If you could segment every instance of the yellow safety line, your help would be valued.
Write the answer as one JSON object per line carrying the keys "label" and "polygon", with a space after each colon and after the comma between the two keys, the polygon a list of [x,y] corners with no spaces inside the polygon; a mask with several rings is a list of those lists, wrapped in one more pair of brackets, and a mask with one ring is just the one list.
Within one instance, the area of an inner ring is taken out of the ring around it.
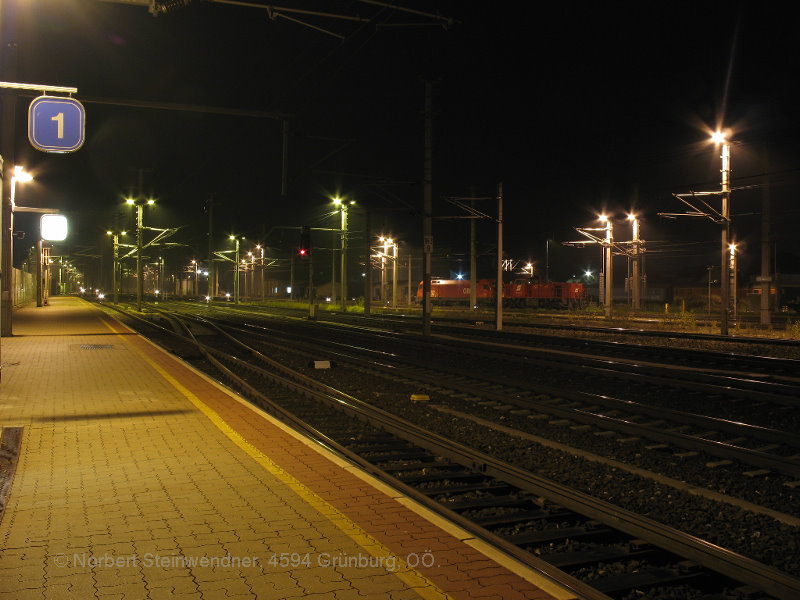
{"label": "yellow safety line", "polygon": [[[220,415],[204,403],[135,345],[129,345],[155,370],[168,382],[202,412],[230,439],[263,467],[329,520],[332,524],[374,557],[385,560],[390,558],[397,567],[391,572],[422,597],[431,600],[452,600],[451,596],[441,590],[430,580],[395,555],[391,550],[290,474],[251,444],[225,422]],[[108,323],[103,321],[113,331]]]}

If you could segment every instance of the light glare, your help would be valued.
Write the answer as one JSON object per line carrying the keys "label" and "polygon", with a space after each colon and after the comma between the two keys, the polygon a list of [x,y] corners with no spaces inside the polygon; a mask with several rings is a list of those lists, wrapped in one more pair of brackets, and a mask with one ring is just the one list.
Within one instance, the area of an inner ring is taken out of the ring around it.
{"label": "light glare", "polygon": [[40,226],[41,232],[41,239],[49,241],[63,241],[67,236],[68,230],[67,219],[64,215],[56,214],[44,214],[41,218],[41,222]]}

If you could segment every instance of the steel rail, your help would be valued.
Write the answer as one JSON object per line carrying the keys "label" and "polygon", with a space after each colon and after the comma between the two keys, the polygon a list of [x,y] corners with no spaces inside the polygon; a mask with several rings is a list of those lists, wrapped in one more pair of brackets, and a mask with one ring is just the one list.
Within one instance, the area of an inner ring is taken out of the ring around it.
{"label": "steel rail", "polygon": [[482,528],[471,521],[454,512],[351,451],[295,416],[255,388],[222,363],[226,360],[272,381],[281,386],[305,395],[310,395],[359,418],[363,418],[363,411],[350,407],[349,400],[358,401],[354,398],[343,399],[340,392],[313,379],[292,370],[251,348],[220,330],[222,335],[280,371],[284,375],[277,375],[206,345],[198,340],[190,333],[193,340],[209,362],[222,373],[236,387],[243,391],[266,411],[279,417],[294,428],[334,453],[346,459],[377,478],[459,526],[472,535],[494,546],[523,564],[537,571],[552,581],[574,593],[576,597],[585,600],[612,600],[608,596],[546,562]]}
{"label": "steel rail", "polygon": [[[591,496],[533,474],[422,428],[299,373],[294,372],[290,380],[304,382],[305,393],[309,393],[306,384],[317,392],[317,396],[359,418],[366,419],[375,426],[408,440],[434,453],[520,488],[540,495],[568,509],[597,520],[680,556],[690,559],[707,568],[738,581],[753,585],[782,600],[788,600],[800,597],[800,580],[783,572],[701,539]],[[291,370],[227,334],[227,337],[256,356],[262,357],[271,365],[285,372]],[[274,379],[274,375],[254,365],[247,365],[248,369]],[[244,365],[244,361],[237,360],[237,364]]]}
{"label": "steel rail", "polygon": [[[424,371],[415,373],[417,379],[438,386],[445,385],[450,389],[546,413],[559,417],[632,435],[667,443],[690,450],[699,450],[720,458],[730,459],[761,468],[767,468],[800,477],[800,461],[726,443],[685,434],[681,432],[656,429],[645,424],[634,423],[624,419],[594,413],[584,409],[560,407],[550,403],[528,398],[523,399],[510,397],[508,393],[492,391],[470,382],[475,379],[473,372],[453,370],[434,370],[426,363],[394,355],[394,375],[398,361]],[[520,387],[517,382],[494,376],[490,382],[510,388],[586,404],[599,404],[607,408],[624,410],[655,418],[668,418],[674,422],[706,428],[733,435],[744,435],[769,443],[779,442],[796,447],[800,446],[800,435],[764,427],[748,425],[708,416],[650,407],[643,404],[599,394],[567,390],[539,385],[530,388]],[[457,377],[459,381],[443,381],[442,373]],[[373,367],[382,370],[387,369],[378,362]],[[340,357],[347,356],[341,353],[332,353]]]}

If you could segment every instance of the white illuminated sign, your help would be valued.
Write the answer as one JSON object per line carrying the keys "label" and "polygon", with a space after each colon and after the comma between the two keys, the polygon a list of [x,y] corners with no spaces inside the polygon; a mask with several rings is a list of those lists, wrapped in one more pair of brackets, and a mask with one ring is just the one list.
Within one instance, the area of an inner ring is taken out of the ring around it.
{"label": "white illuminated sign", "polygon": [[63,241],[67,236],[68,227],[67,226],[67,219],[64,215],[56,214],[44,214],[41,218],[41,239],[48,241]]}

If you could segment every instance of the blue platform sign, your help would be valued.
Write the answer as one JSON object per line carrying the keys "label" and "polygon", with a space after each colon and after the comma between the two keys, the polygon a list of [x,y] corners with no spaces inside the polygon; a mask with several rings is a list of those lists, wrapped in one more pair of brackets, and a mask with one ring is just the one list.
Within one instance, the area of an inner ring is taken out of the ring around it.
{"label": "blue platform sign", "polygon": [[29,107],[28,118],[28,136],[31,143],[35,148],[45,152],[71,152],[77,150],[83,145],[85,136],[85,110],[81,103],[70,97],[40,96],[32,101]]}

